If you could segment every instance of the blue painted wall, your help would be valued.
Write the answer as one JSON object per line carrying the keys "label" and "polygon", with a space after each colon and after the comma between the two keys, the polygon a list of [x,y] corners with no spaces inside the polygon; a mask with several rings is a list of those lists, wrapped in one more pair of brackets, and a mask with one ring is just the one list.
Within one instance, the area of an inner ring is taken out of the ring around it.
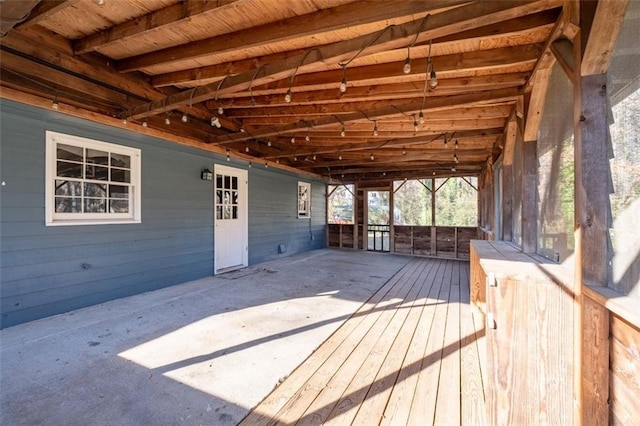
{"label": "blue painted wall", "polygon": [[[212,182],[200,181],[200,169],[211,168],[214,162],[245,168],[247,163],[228,162],[215,154],[124,130],[1,99],[0,104],[0,180],[5,183],[0,188],[0,327],[5,327],[118,298],[184,282],[213,274],[214,242]],[[142,149],[142,224],[137,224],[46,227],[44,223],[45,179],[45,130],[50,130]],[[255,167],[249,170],[249,264],[325,246],[325,213],[324,183],[312,181],[313,212],[311,221],[297,218],[296,199],[298,180],[310,181],[281,171]],[[287,253],[278,253],[278,244],[286,244]]]}

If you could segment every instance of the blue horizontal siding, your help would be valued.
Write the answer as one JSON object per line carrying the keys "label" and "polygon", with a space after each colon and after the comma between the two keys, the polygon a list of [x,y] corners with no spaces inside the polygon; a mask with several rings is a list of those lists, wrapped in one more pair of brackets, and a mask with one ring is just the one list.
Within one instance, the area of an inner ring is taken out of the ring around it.
{"label": "blue horizontal siding", "polygon": [[[91,305],[211,275],[213,271],[214,246],[213,207],[213,183],[200,180],[200,170],[217,163],[244,168],[246,163],[227,162],[215,154],[116,128],[0,99],[0,173],[4,186],[0,187],[0,327],[5,327]],[[44,224],[45,182],[45,130],[54,131],[142,149],[142,224],[132,224],[48,227]],[[314,212],[311,222],[297,218],[297,183],[300,179],[292,174],[273,169],[263,170],[256,167],[249,170],[249,242],[250,264],[277,257],[325,246],[324,187],[323,182],[312,182]],[[278,253],[278,244],[287,244],[287,253]]]}

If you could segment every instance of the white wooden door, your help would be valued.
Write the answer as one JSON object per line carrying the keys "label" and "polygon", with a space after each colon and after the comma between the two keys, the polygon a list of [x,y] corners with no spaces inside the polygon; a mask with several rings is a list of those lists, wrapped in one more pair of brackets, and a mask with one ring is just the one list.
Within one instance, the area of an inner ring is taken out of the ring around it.
{"label": "white wooden door", "polygon": [[214,165],[214,203],[215,245],[214,250],[215,254],[214,269],[216,274],[243,267],[248,265],[248,222],[247,201],[248,175],[246,170],[239,169],[218,165]]}

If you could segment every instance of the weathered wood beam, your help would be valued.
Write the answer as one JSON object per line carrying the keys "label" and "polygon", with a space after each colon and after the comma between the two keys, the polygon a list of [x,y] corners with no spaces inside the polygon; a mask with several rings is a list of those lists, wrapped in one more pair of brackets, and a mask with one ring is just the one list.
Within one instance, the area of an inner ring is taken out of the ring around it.
{"label": "weathered wood beam", "polygon": [[[424,103],[424,108],[421,100],[395,106],[382,108],[374,110],[364,111],[370,119],[377,119],[381,117],[397,115],[401,111],[408,114],[418,112],[421,108],[425,113],[433,108],[438,108],[478,104],[484,102],[495,102],[514,101],[520,93],[517,89],[503,89],[494,91],[486,91],[464,95],[460,95],[443,98],[428,98]],[[246,129],[250,131],[231,134],[216,139],[221,143],[248,140],[254,138],[276,136],[290,133],[309,128],[315,128],[326,126],[332,126],[338,123],[346,123],[363,119],[362,111],[359,112],[327,117],[309,121],[303,121],[289,125],[257,129]]]}
{"label": "weathered wood beam", "polygon": [[328,64],[350,59],[365,45],[369,54],[392,48],[401,48],[414,39],[423,40],[454,33],[462,30],[494,23],[517,16],[529,14],[548,9],[553,2],[540,0],[529,2],[488,2],[474,3],[431,16],[429,20],[429,27],[426,31],[421,27],[422,19],[388,28],[384,31],[377,34],[374,42],[371,34],[326,46],[280,62],[266,65],[258,70],[229,77],[224,87],[219,89],[217,84],[211,84],[199,87],[193,92],[187,91],[168,97],[162,101],[155,101],[134,109],[134,118],[140,118],[159,113],[169,109],[173,109],[188,102],[190,98],[196,103],[214,98],[218,92],[222,94],[235,92],[259,85],[289,77],[292,71],[299,67],[303,71],[300,64],[303,58],[310,64],[321,60]]}
{"label": "weathered wood beam", "polygon": [[563,10],[558,19],[550,35],[545,44],[541,54],[536,63],[525,87],[526,90],[532,90],[534,83],[540,80],[537,75],[539,72],[543,72],[548,69],[554,64],[555,58],[551,50],[551,46],[554,41],[563,36],[564,30],[568,24],[568,19],[569,15]]}
{"label": "weathered wood beam", "polygon": [[152,31],[164,30],[191,20],[194,16],[202,17],[206,16],[237,1],[238,0],[219,0],[215,2],[210,2],[198,0],[184,0],[179,3],[171,5],[143,16],[128,21],[75,41],[73,47],[75,55],[80,55],[95,51],[114,43],[125,43],[130,39]]}
{"label": "weathered wood beam", "polygon": [[125,72],[197,58],[214,54],[219,54],[240,49],[247,49],[302,37],[311,37],[320,34],[345,28],[350,28],[359,25],[381,22],[391,19],[418,14],[423,14],[438,8],[454,6],[466,2],[462,0],[439,0],[430,2],[418,1],[403,2],[403,7],[399,7],[395,4],[386,2],[369,2],[366,7],[354,7],[351,3],[310,14],[287,19],[276,24],[272,23],[252,28],[247,31],[239,31],[214,37],[129,58],[119,61],[117,67],[121,72]]}
{"label": "weathered wood beam", "polygon": [[[581,75],[588,75],[601,74],[607,71],[619,33],[623,23],[629,0],[622,0],[606,1],[602,0],[597,2],[596,7],[592,16],[588,16],[584,13],[581,14],[581,22],[590,21],[582,27],[582,45],[584,49],[582,58],[581,69]],[[581,5],[586,2],[582,1]]]}
{"label": "weathered wood beam", "polygon": [[525,122],[523,138],[525,142],[537,140],[537,136],[541,121],[550,76],[552,68],[539,69],[535,76],[533,83],[532,90],[525,94]]}
{"label": "weathered wood beam", "polygon": [[551,52],[553,53],[556,59],[563,69],[571,81],[575,81],[575,75],[573,56],[573,45],[571,41],[565,38],[560,38],[552,43],[550,47]]}
{"label": "weathered wood beam", "polygon": [[21,23],[15,26],[15,28],[29,28],[45,20],[56,13],[79,2],[81,0],[42,0],[31,11],[27,19]]}

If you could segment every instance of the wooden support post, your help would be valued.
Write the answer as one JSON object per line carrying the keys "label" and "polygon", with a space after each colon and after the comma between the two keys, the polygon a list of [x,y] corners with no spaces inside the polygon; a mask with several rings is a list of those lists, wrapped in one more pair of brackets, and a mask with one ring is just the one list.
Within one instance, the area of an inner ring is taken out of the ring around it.
{"label": "wooden support post", "polygon": [[535,253],[537,246],[537,207],[536,203],[537,187],[537,141],[525,141],[522,145],[523,162],[522,179],[522,250],[526,253]]}
{"label": "wooden support post", "polygon": [[[576,254],[579,255],[576,267],[576,277],[580,286],[586,283],[605,286],[607,281],[608,184],[609,178],[607,148],[608,128],[606,120],[608,115],[606,85],[606,73],[580,77],[580,84],[576,85],[578,105],[576,133],[574,140],[575,146],[575,186]],[[607,424],[609,416],[608,404],[609,376],[609,311],[604,307],[582,296],[582,343],[581,364],[582,420],[583,424]]]}
{"label": "wooden support post", "polygon": [[394,194],[393,181],[390,181],[389,186],[389,227],[390,231],[389,234],[389,250],[391,253],[395,252],[395,241],[394,218]]}
{"label": "wooden support post", "polygon": [[431,208],[432,213],[431,218],[431,236],[430,253],[433,257],[437,254],[436,239],[437,235],[436,234],[436,204],[435,200],[436,194],[436,185],[435,187],[436,180],[432,177],[431,196]]}
{"label": "wooden support post", "polygon": [[506,126],[506,136],[502,167],[503,172],[502,187],[503,200],[502,207],[502,238],[506,241],[513,241],[513,235],[513,165],[514,153],[518,127],[515,116],[513,116]]}

